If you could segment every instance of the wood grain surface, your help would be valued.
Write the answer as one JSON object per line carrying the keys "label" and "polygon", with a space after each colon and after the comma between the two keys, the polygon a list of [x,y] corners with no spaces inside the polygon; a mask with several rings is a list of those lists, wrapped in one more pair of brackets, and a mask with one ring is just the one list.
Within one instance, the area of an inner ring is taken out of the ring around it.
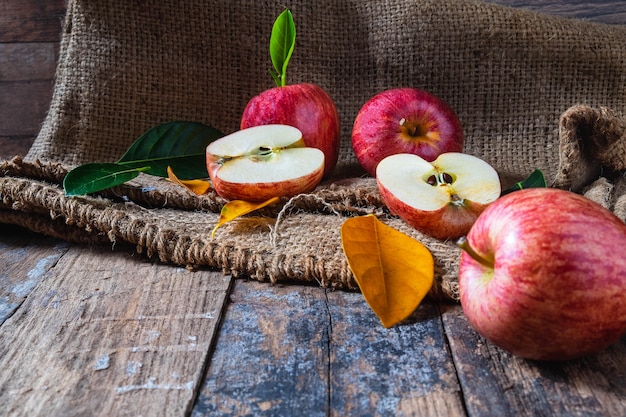
{"label": "wood grain surface", "polygon": [[445,330],[454,358],[457,373],[464,395],[467,415],[472,416],[580,416],[626,416],[626,336],[620,342],[597,354],[581,359],[564,362],[546,363],[525,360],[514,356],[492,345],[481,337],[469,326],[460,306],[455,305],[445,309],[442,315]]}
{"label": "wood grain surface", "polygon": [[269,414],[291,416],[304,409],[309,416],[343,415],[365,415],[392,416],[399,415],[428,415],[463,415],[462,396],[442,326],[438,306],[431,302],[424,303],[403,325],[386,330],[358,293],[335,292],[309,287],[269,287],[264,283],[238,281],[236,286],[217,341],[217,345],[193,416],[211,415],[232,416]]}
{"label": "wood grain surface", "polygon": [[[20,271],[7,271],[26,286],[30,280],[38,280],[24,303],[0,326],[0,415],[57,416],[183,416],[190,410],[203,376],[231,283],[231,278],[208,271],[194,272],[137,259],[127,252],[114,251],[107,247],[91,248],[72,246],[57,260],[59,250],[35,243],[33,251],[20,259]],[[1,282],[5,293],[16,287],[11,281],[7,287]]]}

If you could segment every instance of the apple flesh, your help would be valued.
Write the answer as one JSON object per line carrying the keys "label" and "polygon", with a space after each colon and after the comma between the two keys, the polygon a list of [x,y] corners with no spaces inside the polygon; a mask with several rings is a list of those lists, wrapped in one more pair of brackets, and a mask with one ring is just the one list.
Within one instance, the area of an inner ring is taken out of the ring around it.
{"label": "apple flesh", "polygon": [[438,239],[456,238],[466,234],[483,210],[500,196],[501,188],[498,174],[488,163],[472,155],[460,153],[443,153],[434,162],[429,162],[419,156],[411,154],[395,154],[384,159],[377,165],[376,178],[382,199],[391,212],[419,231]]}
{"label": "apple flesh", "polygon": [[324,168],[324,155],[319,149],[305,147],[301,132],[295,127],[283,125],[264,125],[241,130],[221,138],[208,145],[206,150],[207,168],[213,186],[219,196],[230,200],[263,201],[273,197],[287,197],[313,190],[321,181]]}
{"label": "apple flesh", "polygon": [[243,112],[240,125],[242,129],[259,125],[274,124],[282,124],[297,127],[302,133],[302,137],[306,146],[320,149],[325,155],[324,177],[329,177],[337,164],[340,144],[340,128],[338,112],[332,99],[327,92],[317,85],[305,83],[275,87],[264,91],[251,99],[246,106]]}
{"label": "apple flesh", "polygon": [[481,335],[494,344],[521,357],[538,360],[567,360],[594,353],[613,343],[626,333],[626,258],[622,250],[626,247],[626,225],[608,210],[578,194],[556,189],[537,188],[517,191],[501,198],[486,209],[476,222],[461,246],[465,248],[460,260],[459,285],[461,304],[469,322]]}
{"label": "apple flesh", "polygon": [[358,161],[367,173],[374,176],[379,162],[386,157],[398,153],[409,153],[417,155],[428,161],[433,161],[442,153],[463,151],[464,139],[462,125],[454,110],[440,98],[428,92],[413,88],[399,88],[384,91],[374,96],[364,104],[357,114],[352,131],[352,146]]}

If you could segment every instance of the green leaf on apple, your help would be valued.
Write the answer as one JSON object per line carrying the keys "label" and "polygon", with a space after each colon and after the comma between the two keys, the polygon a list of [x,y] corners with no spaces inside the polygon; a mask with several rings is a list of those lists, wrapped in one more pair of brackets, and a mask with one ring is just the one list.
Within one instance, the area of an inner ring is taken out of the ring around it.
{"label": "green leaf on apple", "polygon": [[544,175],[541,170],[537,169],[532,172],[530,176],[526,179],[517,183],[505,190],[503,190],[501,194],[502,196],[510,193],[516,191],[529,188],[546,188],[547,184]]}
{"label": "green leaf on apple", "polygon": [[203,178],[208,178],[206,163],[206,148],[208,144],[223,136],[222,132],[210,126],[195,122],[178,121],[161,124],[148,130],[137,139],[116,163],[91,163],[82,165],[68,172],[63,181],[63,187],[67,196],[83,195],[100,191],[120,185],[135,178],[142,172],[152,175],[167,178],[167,170],[168,166],[177,172],[177,176],[184,180]]}
{"label": "green leaf on apple", "polygon": [[286,86],[286,70],[290,59],[293,53],[295,46],[296,30],[294,20],[290,9],[285,9],[277,18],[274,23],[271,34],[270,43],[270,56],[275,71],[269,70],[277,86]]}

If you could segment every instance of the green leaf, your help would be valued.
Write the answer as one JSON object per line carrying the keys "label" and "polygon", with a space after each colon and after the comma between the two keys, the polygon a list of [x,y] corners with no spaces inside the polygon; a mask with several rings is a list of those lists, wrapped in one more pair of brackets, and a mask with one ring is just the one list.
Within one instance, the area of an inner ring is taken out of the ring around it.
{"label": "green leaf", "polygon": [[129,167],[138,168],[149,167],[145,172],[149,174],[161,177],[167,177],[167,168],[169,165],[181,180],[199,179],[208,177],[206,165],[206,148],[208,144],[225,135],[218,130],[203,123],[178,121],[159,125],[147,131],[135,141],[117,163]]}
{"label": "green leaf", "polygon": [[530,188],[543,188],[547,187],[547,184],[544,175],[541,171],[537,169],[526,179],[522,181],[517,183],[511,187],[503,191],[501,195],[509,194],[509,193],[520,190]]}
{"label": "green leaf", "polygon": [[296,29],[292,14],[289,9],[285,9],[278,17],[274,23],[272,30],[270,41],[270,57],[275,70],[274,72],[270,71],[275,81],[277,86],[286,86],[286,70],[290,59],[293,53],[295,47]]}
{"label": "green leaf", "polygon": [[92,163],[82,165],[74,169],[67,173],[64,179],[63,184],[66,196],[74,196],[87,194],[99,191],[119,185],[131,180],[138,176],[140,172],[147,171],[150,167],[139,167],[131,168],[127,166],[111,163]]}
{"label": "green leaf", "polygon": [[200,123],[179,121],[162,124],[148,130],[136,140],[117,163],[94,163],[81,165],[68,173],[64,179],[63,185],[66,195],[71,196],[87,194],[99,191],[122,184],[138,176],[140,172],[162,177],[168,177],[167,168],[171,167],[182,180],[198,179],[208,177],[206,162],[206,148],[208,144],[223,136],[222,132],[211,127]]}

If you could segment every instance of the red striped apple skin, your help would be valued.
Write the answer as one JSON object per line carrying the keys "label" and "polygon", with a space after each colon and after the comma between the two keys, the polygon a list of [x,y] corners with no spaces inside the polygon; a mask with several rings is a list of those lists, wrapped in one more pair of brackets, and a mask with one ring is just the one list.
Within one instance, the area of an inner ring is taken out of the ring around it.
{"label": "red striped apple skin", "polygon": [[306,146],[319,149],[324,153],[325,159],[324,177],[330,177],[337,163],[340,146],[340,123],[338,113],[334,102],[328,93],[318,85],[307,83],[301,83],[267,89],[251,99],[246,106],[243,112],[240,125],[241,129],[260,125],[279,124],[294,126],[300,130]]}
{"label": "red striped apple skin", "polygon": [[315,189],[317,185],[321,182],[323,175],[323,167],[309,175],[293,179],[287,179],[277,182],[251,182],[247,183],[239,182],[231,182],[222,180],[217,173],[220,167],[216,164],[209,163],[209,171],[212,184],[218,195],[228,200],[240,200],[254,202],[262,202],[274,197],[291,197],[298,194],[307,193]]}
{"label": "red striped apple skin", "polygon": [[448,204],[437,210],[421,210],[406,203],[399,199],[393,194],[378,180],[378,187],[382,198],[392,214],[396,215],[405,221],[409,225],[422,233],[437,239],[444,240],[456,238],[463,236],[468,233],[474,223],[482,212],[488,205],[465,200],[464,206],[457,206]]}
{"label": "red striped apple skin", "polygon": [[546,188],[517,191],[503,197],[490,205],[477,220],[467,236],[467,243],[482,258],[492,261],[494,267],[484,266],[465,250],[460,258],[459,285],[461,304],[469,322],[479,333],[494,344],[521,357],[538,360],[567,360],[598,352],[618,340],[626,331],[626,225],[610,211],[580,195],[561,190]]}
{"label": "red striped apple skin", "polygon": [[369,175],[375,176],[377,164],[386,157],[397,153],[409,153],[417,155],[430,162],[436,159],[440,154],[450,152],[461,152],[464,144],[464,136],[462,124],[452,107],[440,98],[424,90],[413,88],[396,88],[380,92],[367,101],[358,112],[353,125],[352,134],[352,146],[359,163]]}

